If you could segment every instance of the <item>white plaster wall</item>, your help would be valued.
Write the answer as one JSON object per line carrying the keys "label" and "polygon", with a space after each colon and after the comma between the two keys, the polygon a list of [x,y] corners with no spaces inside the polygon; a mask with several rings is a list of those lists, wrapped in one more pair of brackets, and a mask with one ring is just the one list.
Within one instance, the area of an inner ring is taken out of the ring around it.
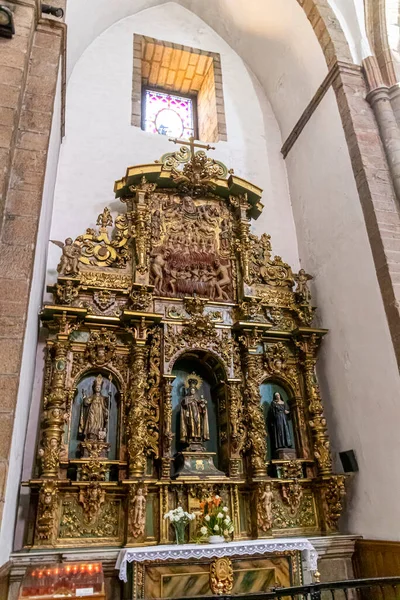
{"label": "white plaster wall", "polygon": [[[0,565],[6,562],[13,547],[14,531],[18,509],[18,521],[26,518],[25,509],[18,502],[24,454],[24,446],[34,382],[38,335],[38,314],[41,308],[45,281],[45,267],[53,203],[53,198],[61,137],[61,80],[59,76],[54,104],[54,113],[50,138],[41,212],[39,226],[26,327],[18,393],[9,463],[5,502],[0,534]],[[24,472],[28,478],[31,474]]]}
{"label": "white plaster wall", "polygon": [[[113,183],[123,175],[129,165],[152,162],[166,152],[178,149],[167,138],[149,133],[131,125],[131,100],[133,45],[133,34],[137,33],[210,51],[219,52],[221,56],[228,141],[217,143],[215,151],[209,154],[235,169],[236,174],[258,185],[265,190],[263,200],[266,206],[262,216],[255,224],[255,231],[270,231],[275,251],[296,267],[298,262],[296,237],[287,185],[284,162],[280,154],[281,138],[273,113],[260,85],[234,51],[199,18],[174,2],[141,12],[120,21],[102,34],[88,47],[77,63],[69,81],[67,92],[66,133],[61,149],[56,188],[51,238],[62,240],[67,236],[76,236],[95,225],[98,214],[109,204],[114,214],[125,207],[113,198]],[[55,280],[60,250],[51,244],[49,251],[48,280]]]}
{"label": "white plaster wall", "polygon": [[[244,8],[243,0],[177,0],[177,3],[189,9],[218,33],[245,62],[261,83],[270,101],[282,133],[282,139],[286,138],[320,85],[327,72],[327,67],[317,39],[303,10],[295,0],[249,0]],[[167,11],[173,10],[173,3],[166,0],[138,0],[134,3],[130,0],[119,0],[111,6],[109,0],[68,0],[66,19],[68,26],[68,68],[70,73],[79,58],[92,41],[108,27],[129,15],[137,13],[147,7],[167,4]],[[168,29],[164,28],[164,37],[170,38]]]}
{"label": "white plaster wall", "polygon": [[397,466],[397,458],[400,454],[400,437],[397,432],[400,416],[400,382],[361,208],[334,94],[330,89],[286,159],[302,266],[315,277],[313,284],[313,298],[318,307],[318,324],[331,330],[323,342],[319,368],[319,375],[334,451],[355,449],[360,469],[350,482],[347,511],[343,527],[353,533],[361,534],[368,538],[395,540],[400,538],[396,525],[400,519],[400,472]]}
{"label": "white plaster wall", "polygon": [[365,15],[364,0],[328,0],[337,17],[349,44],[353,59],[355,63],[360,64],[364,58],[372,54],[366,31]]}

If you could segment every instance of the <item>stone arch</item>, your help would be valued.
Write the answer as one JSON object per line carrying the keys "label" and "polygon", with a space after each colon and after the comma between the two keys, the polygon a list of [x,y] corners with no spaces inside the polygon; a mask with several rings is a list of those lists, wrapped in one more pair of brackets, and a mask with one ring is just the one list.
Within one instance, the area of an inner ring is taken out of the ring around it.
{"label": "stone arch", "polygon": [[[396,84],[398,77],[396,73],[396,66],[392,48],[389,39],[389,28],[391,27],[388,22],[387,15],[393,13],[397,13],[400,6],[399,0],[365,0],[365,5],[367,34],[378,64],[383,83],[390,87]],[[397,68],[400,70],[400,63]]]}
{"label": "stone arch", "polygon": [[330,68],[338,61],[353,63],[353,60],[348,42],[337,17],[333,9],[327,0],[296,0],[303,9],[311,25],[323,51],[328,68]]}
{"label": "stone arch", "polygon": [[221,357],[217,352],[194,345],[193,347],[184,348],[173,356],[170,362],[168,372],[171,373],[175,365],[183,358],[191,358],[198,361],[208,370],[213,377],[216,384],[220,381],[227,382],[229,375],[228,376],[227,366]]}

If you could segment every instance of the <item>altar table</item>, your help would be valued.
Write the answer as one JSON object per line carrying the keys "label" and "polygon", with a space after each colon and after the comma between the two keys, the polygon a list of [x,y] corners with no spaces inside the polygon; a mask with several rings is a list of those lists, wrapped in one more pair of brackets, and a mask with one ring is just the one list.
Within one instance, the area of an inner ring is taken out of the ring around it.
{"label": "altar table", "polygon": [[[243,559],[243,568],[238,569],[244,571],[248,569],[257,572],[274,570],[274,565],[278,565],[278,558],[290,552],[297,551],[301,552],[307,571],[317,571],[318,553],[307,538],[275,538],[273,539],[263,539],[227,542],[220,544],[195,544],[173,545],[162,545],[143,547],[126,548],[120,551],[116,565],[121,580],[127,582],[127,564],[133,562],[137,565],[141,563],[158,565],[161,571],[158,576],[161,582],[178,576],[177,568],[173,565],[181,562],[181,569],[191,560],[203,561],[224,558],[235,557],[236,561]],[[205,584],[208,575],[204,572],[201,586]],[[261,564],[262,560],[269,561],[268,567]],[[158,563],[171,565],[169,570]],[[196,575],[202,575],[196,566]],[[166,595],[157,597],[171,597],[167,592]]]}

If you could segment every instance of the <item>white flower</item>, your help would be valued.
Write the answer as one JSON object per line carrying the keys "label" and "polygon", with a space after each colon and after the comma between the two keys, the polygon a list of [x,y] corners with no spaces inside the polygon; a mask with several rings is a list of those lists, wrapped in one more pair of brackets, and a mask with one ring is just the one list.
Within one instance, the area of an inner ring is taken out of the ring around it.
{"label": "white flower", "polygon": [[222,514],[224,513],[218,513],[217,516],[218,519],[222,519],[224,515]]}
{"label": "white flower", "polygon": [[233,533],[234,529],[232,525],[231,526],[228,530],[229,533]]}
{"label": "white flower", "polygon": [[220,526],[216,525],[214,527],[214,531],[217,531],[218,532],[220,528],[218,527]]}
{"label": "white flower", "polygon": [[207,521],[210,521],[210,516],[209,515],[205,515],[204,519]]}
{"label": "white flower", "polygon": [[196,514],[195,513],[191,513],[189,516],[189,517],[190,520],[194,520],[196,518]]}
{"label": "white flower", "polygon": [[219,495],[215,495],[215,499],[219,500],[218,499],[221,497]]}
{"label": "white flower", "polygon": [[206,527],[204,526],[202,527],[201,527],[200,531],[202,535],[206,535],[208,531]]}
{"label": "white flower", "polygon": [[227,525],[231,524],[230,523],[230,518],[228,517],[224,519],[224,523]]}
{"label": "white flower", "polygon": [[223,533],[224,536],[228,536],[229,535],[229,531],[228,530],[224,530]]}
{"label": "white flower", "polygon": [[227,513],[229,509],[227,509],[229,508],[225,506],[225,508],[224,506],[222,510],[226,513]]}

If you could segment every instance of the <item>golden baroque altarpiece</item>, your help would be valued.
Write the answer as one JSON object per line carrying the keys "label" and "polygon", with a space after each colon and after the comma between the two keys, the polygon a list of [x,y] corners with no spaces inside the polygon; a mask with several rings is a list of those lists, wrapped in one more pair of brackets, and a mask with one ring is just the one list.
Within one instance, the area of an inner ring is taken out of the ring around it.
{"label": "golden baroque altarpiece", "polygon": [[[57,283],[50,288],[55,300],[42,308],[41,320],[48,333],[36,477],[30,481],[32,517],[35,523],[29,543],[36,547],[63,547],[92,544],[114,546],[168,543],[174,540],[172,528],[162,515],[179,504],[189,511],[198,511],[201,500],[219,493],[231,508],[236,539],[328,533],[335,532],[342,507],[344,476],[334,475],[321,397],[315,373],[318,348],[326,330],[312,328],[313,313],[306,272],[294,274],[288,264],[273,254],[269,235],[252,235],[250,221],[261,214],[261,189],[239,178],[203,152],[183,147],[153,164],[128,168],[126,176],[115,184],[116,196],[126,208],[114,219],[107,207],[97,218],[97,227],[59,245],[62,251]],[[262,398],[263,391],[273,384],[286,396],[274,393],[275,420],[270,427]]]}

